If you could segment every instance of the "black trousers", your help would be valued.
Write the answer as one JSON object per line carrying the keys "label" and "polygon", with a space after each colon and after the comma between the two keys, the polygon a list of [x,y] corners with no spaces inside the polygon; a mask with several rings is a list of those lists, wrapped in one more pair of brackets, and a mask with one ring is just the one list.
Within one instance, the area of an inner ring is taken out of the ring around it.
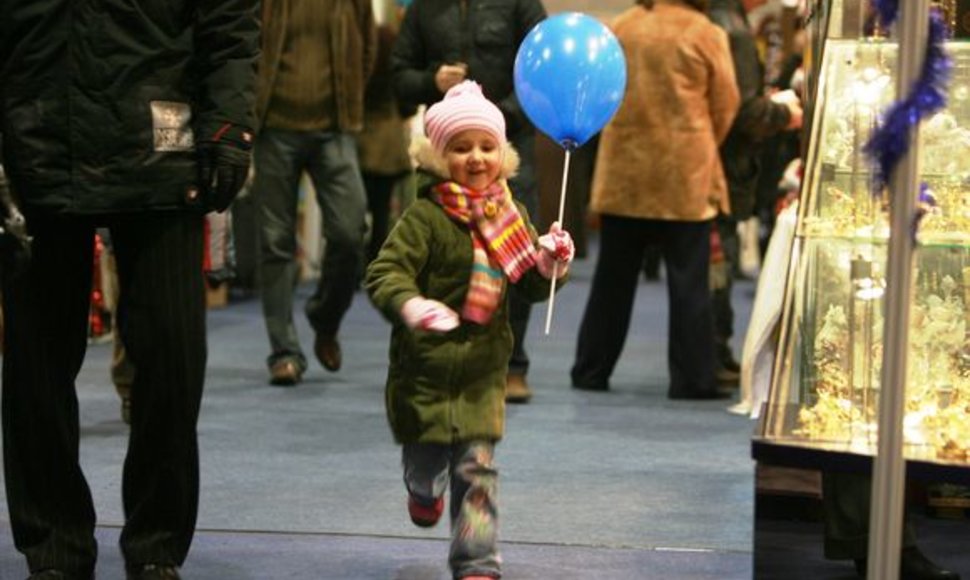
{"label": "black trousers", "polygon": [[[863,474],[822,471],[824,527],[824,553],[826,558],[835,560],[867,558],[868,553],[871,491],[872,479],[869,474]],[[904,516],[902,546],[904,548],[916,546],[916,541],[914,529],[908,517]]]}
{"label": "black trousers", "polygon": [[390,220],[390,203],[395,184],[402,178],[398,175],[386,175],[364,171],[361,172],[367,197],[368,210],[371,215],[371,233],[367,249],[366,259],[368,263],[375,258],[382,246],[389,232]]}
{"label": "black trousers", "polygon": [[669,301],[668,364],[670,379],[668,395],[709,394],[716,389],[713,364],[714,346],[709,276],[711,222],[680,222],[629,218],[605,215],[601,219],[601,243],[590,294],[580,328],[574,365],[571,372],[573,384],[590,388],[608,389],[608,382],[623,349],[629,328],[634,300],[647,245],[660,245],[666,269]]}
{"label": "black trousers", "polygon": [[730,216],[721,214],[716,219],[716,224],[720,238],[725,259],[725,267],[727,272],[726,285],[713,291],[712,295],[714,319],[714,328],[716,348],[716,360],[723,361],[733,358],[730,346],[730,339],[733,335],[734,323],[734,312],[731,300],[731,295],[733,286],[734,272],[738,270],[740,261],[740,241],[737,231],[738,221]]}
{"label": "black trousers", "polygon": [[84,359],[92,278],[94,227],[109,226],[115,246],[120,286],[127,310],[122,331],[136,373],[132,387],[132,421],[121,489],[126,521],[119,543],[128,565],[148,563],[181,564],[186,557],[195,528],[199,490],[199,473],[196,428],[202,392],[206,357],[205,312],[202,265],[203,215],[158,212],[102,218],[27,215],[34,242],[33,260],[24,276],[3,283],[3,303],[6,316],[2,395],[4,469],[8,506],[15,545],[26,557],[31,571],[54,567],[86,577],[92,573],[98,550],[94,537],[95,514],[91,494],[78,462],[79,422],[75,380]]}

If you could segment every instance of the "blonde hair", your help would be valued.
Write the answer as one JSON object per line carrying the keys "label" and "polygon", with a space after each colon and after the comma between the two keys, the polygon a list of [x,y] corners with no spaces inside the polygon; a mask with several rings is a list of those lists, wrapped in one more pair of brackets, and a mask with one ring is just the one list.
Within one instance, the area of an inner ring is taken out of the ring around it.
{"label": "blonde hair", "polygon": [[[444,153],[436,151],[430,140],[425,136],[415,136],[409,148],[409,152],[419,167],[443,179],[451,179]],[[520,165],[520,158],[518,153],[508,141],[502,145],[502,163],[499,176],[500,179],[509,179],[516,175]]]}

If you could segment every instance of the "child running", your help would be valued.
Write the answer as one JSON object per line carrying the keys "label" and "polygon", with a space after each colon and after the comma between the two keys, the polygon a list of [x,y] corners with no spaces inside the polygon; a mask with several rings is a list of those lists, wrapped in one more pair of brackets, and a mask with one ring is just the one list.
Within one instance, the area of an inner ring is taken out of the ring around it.
{"label": "child running", "polygon": [[551,276],[564,277],[574,253],[571,237],[555,222],[547,234],[537,238],[525,208],[513,200],[506,181],[518,168],[519,156],[505,138],[505,121],[499,108],[484,97],[478,84],[467,80],[449,90],[443,99],[429,108],[425,116],[426,139],[420,139],[412,148],[422,170],[434,176],[432,184],[421,189],[417,200],[408,208],[367,270],[366,287],[373,303],[393,325],[386,393],[387,414],[395,440],[403,446],[402,458],[409,514],[416,526],[435,526],[443,511],[445,490],[450,484],[452,537],[449,562],[454,578],[477,579],[501,578],[501,560],[497,548],[497,470],[493,462],[494,445],[503,436],[506,372],[513,345],[506,301],[507,283],[516,284],[533,302],[548,298]]}

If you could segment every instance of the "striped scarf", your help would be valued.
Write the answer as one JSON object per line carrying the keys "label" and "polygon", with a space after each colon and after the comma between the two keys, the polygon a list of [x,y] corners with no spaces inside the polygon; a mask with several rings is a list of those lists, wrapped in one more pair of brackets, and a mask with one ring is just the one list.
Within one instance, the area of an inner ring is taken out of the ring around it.
{"label": "striped scarf", "polygon": [[495,182],[481,193],[453,182],[442,182],[432,188],[432,199],[442,207],[446,214],[457,222],[469,226],[473,248],[473,263],[468,292],[462,313],[462,318],[481,324],[487,323],[497,309],[503,288],[503,273],[514,283],[535,264],[533,241],[512,199],[511,193],[504,180]]}

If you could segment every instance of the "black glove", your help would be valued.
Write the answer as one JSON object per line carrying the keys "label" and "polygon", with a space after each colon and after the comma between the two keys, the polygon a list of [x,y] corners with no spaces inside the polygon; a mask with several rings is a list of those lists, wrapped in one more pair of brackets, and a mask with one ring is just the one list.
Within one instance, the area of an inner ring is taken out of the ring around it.
{"label": "black glove", "polygon": [[212,137],[197,143],[198,161],[203,199],[207,209],[220,212],[225,211],[242,188],[248,177],[251,160],[252,134],[248,129],[226,123]]}
{"label": "black glove", "polygon": [[26,221],[14,202],[12,193],[1,164],[0,167],[0,274],[5,274],[14,277],[25,270],[30,259],[31,245],[31,239],[27,231]]}

